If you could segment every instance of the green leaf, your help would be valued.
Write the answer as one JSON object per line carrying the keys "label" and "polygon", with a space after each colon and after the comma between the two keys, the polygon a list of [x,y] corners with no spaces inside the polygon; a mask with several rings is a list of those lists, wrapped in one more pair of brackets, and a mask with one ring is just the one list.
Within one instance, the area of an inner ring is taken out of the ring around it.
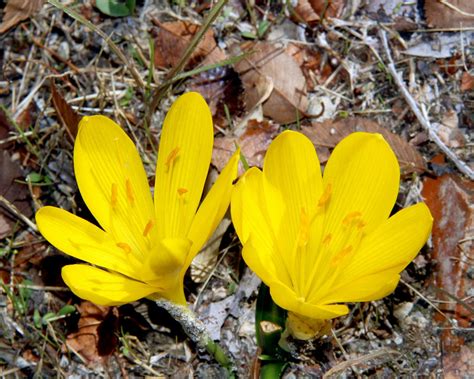
{"label": "green leaf", "polygon": [[254,34],[250,32],[241,32],[241,36],[244,38],[251,39],[257,39],[257,36]]}
{"label": "green leaf", "polygon": [[76,311],[76,310],[75,306],[71,305],[65,305],[65,306],[61,308],[58,312],[58,315],[61,316],[65,316],[70,314]]}
{"label": "green leaf", "polygon": [[41,182],[43,178],[41,174],[35,172],[31,172],[33,173],[28,174],[26,179],[27,179],[28,182],[33,183],[37,183]]}
{"label": "green leaf", "polygon": [[103,13],[109,16],[116,17],[122,17],[131,15],[134,11],[135,7],[135,0],[128,0],[124,1],[116,0],[96,0],[96,7]]}
{"label": "green leaf", "polygon": [[279,361],[277,362],[268,363],[264,365],[263,365],[260,371],[260,379],[279,379],[284,371],[288,363]]}
{"label": "green leaf", "polygon": [[42,324],[41,320],[41,316],[38,310],[36,308],[34,311],[33,317],[33,321],[36,328],[41,328]]}
{"label": "green leaf", "polygon": [[42,321],[43,325],[45,325],[49,322],[56,319],[57,317],[57,315],[56,314],[52,312],[48,312],[42,317]]}

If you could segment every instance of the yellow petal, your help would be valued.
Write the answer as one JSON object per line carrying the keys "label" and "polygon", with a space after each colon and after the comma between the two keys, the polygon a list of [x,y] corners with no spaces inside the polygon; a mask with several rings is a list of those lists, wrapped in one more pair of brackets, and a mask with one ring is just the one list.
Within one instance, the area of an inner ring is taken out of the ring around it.
{"label": "yellow petal", "polygon": [[154,193],[157,228],[160,238],[169,237],[186,237],[200,201],[211,158],[213,142],[213,127],[211,113],[204,99],[197,93],[191,92],[183,95],[177,99],[170,109],[165,119],[162,131],[159,149]]}
{"label": "yellow petal", "polygon": [[349,215],[359,211],[362,220],[365,224],[365,232],[368,233],[388,218],[396,199],[398,193],[400,172],[398,163],[395,155],[388,144],[380,134],[358,132],[350,135],[341,141],[334,150],[325,168],[323,180],[325,187],[330,185],[332,189],[331,196],[327,206],[327,215],[325,221],[326,231],[342,238],[343,220]]}
{"label": "yellow petal", "polygon": [[171,238],[166,238],[159,241],[156,250],[149,254],[148,259],[147,266],[150,267],[154,275],[152,279],[144,278],[145,281],[149,281],[156,277],[156,285],[166,288],[167,286],[165,282],[168,277],[174,280],[182,268],[185,260],[189,253],[191,245],[191,241],[187,239]]}
{"label": "yellow petal", "polygon": [[115,242],[109,235],[99,228],[85,220],[74,215],[64,210],[57,208],[48,206],[40,209],[36,214],[36,219],[38,227],[43,236],[53,245],[58,249],[74,257],[105,268],[116,271],[128,276],[133,277],[137,275],[140,264],[133,256],[128,256],[123,250],[116,246]]}
{"label": "yellow petal", "polygon": [[105,231],[112,234],[117,242],[127,243],[133,253],[140,259],[146,250],[146,243],[143,233],[147,225],[154,220],[154,210],[146,175],[139,156],[134,144],[121,128],[111,120],[103,116],[90,116],[82,119],[74,148],[74,167],[79,189],[89,209]]}
{"label": "yellow petal", "polygon": [[317,300],[324,304],[344,302],[359,302],[377,300],[382,298],[388,295],[394,291],[400,278],[397,270],[390,269],[383,272],[362,277],[344,285],[335,286],[327,295]]}
{"label": "yellow petal", "polygon": [[157,290],[155,288],[141,282],[129,279],[121,275],[112,273],[88,265],[78,264],[73,265],[67,265],[62,268],[62,277],[68,287],[79,297],[90,301],[96,304],[110,306],[119,305],[131,302],[150,295]]}
{"label": "yellow petal", "polygon": [[212,234],[222,219],[229,205],[233,188],[233,182],[237,176],[237,171],[240,154],[240,149],[237,149],[219,176],[200,206],[192,222],[188,237],[193,243],[190,253],[186,261],[185,268],[186,270],[192,260]]}
{"label": "yellow petal", "polygon": [[360,246],[351,262],[345,267],[341,274],[341,278],[345,278],[345,281],[349,281],[368,275],[373,274],[390,269],[396,269],[399,273],[412,261],[426,242],[430,234],[433,220],[428,207],[423,203],[419,203],[402,210],[398,212],[383,223],[372,233],[363,239]]}
{"label": "yellow petal", "polygon": [[[240,240],[244,246],[243,255],[244,259],[249,266],[263,281],[267,282],[271,279],[266,272],[268,271],[272,276],[279,272],[280,279],[289,284],[291,281],[288,268],[287,256],[283,255],[277,244],[277,240],[270,221],[263,192],[263,173],[257,168],[250,168],[239,180],[234,189],[231,202],[231,214],[233,223]],[[273,208],[281,207],[280,203],[274,203]]]}
{"label": "yellow petal", "polygon": [[[281,218],[281,225],[275,225],[276,231],[281,237],[279,241],[283,250],[291,250],[300,229],[302,212],[305,212],[310,218],[316,209],[318,201],[322,194],[322,181],[319,161],[314,147],[310,140],[302,134],[294,131],[284,131],[271,143],[264,160],[264,188],[271,220]],[[278,211],[273,209],[275,199],[268,198],[275,190],[279,192],[282,200],[287,206],[282,218]]]}
{"label": "yellow petal", "polygon": [[294,292],[294,291],[279,281],[270,282],[270,292],[272,297],[276,304],[283,308],[300,315],[315,319],[331,319],[348,313],[348,308],[344,305],[318,305],[307,302],[306,299],[298,298]]}

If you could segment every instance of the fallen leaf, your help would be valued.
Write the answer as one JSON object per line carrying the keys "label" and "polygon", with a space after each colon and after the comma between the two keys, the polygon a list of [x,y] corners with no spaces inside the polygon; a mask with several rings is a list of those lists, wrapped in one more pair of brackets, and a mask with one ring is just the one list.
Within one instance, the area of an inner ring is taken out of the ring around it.
{"label": "fallen leaf", "polygon": [[466,143],[466,140],[463,133],[461,131],[458,126],[459,123],[458,116],[455,110],[452,109],[445,112],[437,129],[437,133],[441,140],[449,147],[454,148],[464,147]]}
{"label": "fallen leaf", "polygon": [[[261,168],[263,164],[263,157],[271,142],[278,132],[279,126],[266,120],[261,122],[254,120],[250,120],[243,134],[239,137],[219,137],[215,139],[212,157],[212,164],[220,171],[222,170],[235,150],[236,144],[241,147],[241,152],[250,166],[256,166]],[[243,171],[239,169],[240,174]]]}
{"label": "fallen leaf", "polygon": [[[189,42],[201,26],[185,21],[166,22],[162,23],[155,21],[158,26],[155,36],[155,42],[154,61],[156,67],[166,68],[175,66],[179,62],[182,55],[188,46]],[[215,39],[212,29],[208,29],[191,56],[188,66],[191,66],[201,61],[205,60],[207,64],[216,63],[225,59],[226,55],[217,45]]]}
{"label": "fallen leaf", "polygon": [[78,331],[67,336],[63,350],[70,349],[78,353],[85,359],[88,364],[104,363],[107,357],[114,352],[119,340],[116,336],[118,326],[118,319],[119,315],[116,307],[99,306],[87,301],[83,301],[77,308],[80,314],[80,318],[78,324]]}
{"label": "fallen leaf", "polygon": [[408,41],[408,49],[400,51],[404,54],[412,56],[431,58],[450,58],[459,53],[463,46],[468,46],[474,35],[472,32],[466,32],[461,35],[457,34],[439,34],[434,36],[427,37],[422,40],[415,39],[412,41]]}
{"label": "fallen leaf", "polygon": [[8,1],[4,9],[4,13],[2,21],[0,25],[0,34],[6,33],[6,31],[20,22],[30,17],[41,9],[45,1],[46,0],[8,0]]}
{"label": "fallen leaf", "polygon": [[[24,176],[20,165],[18,162],[11,159],[11,154],[5,151],[0,148],[0,194],[6,199],[23,214],[27,217],[32,216],[32,210],[30,204],[30,199],[28,190],[26,185],[19,184],[15,180],[24,180]],[[1,239],[9,235],[13,227],[19,220],[11,213],[7,209],[4,204],[0,203],[0,209],[3,233],[0,236]],[[9,227],[7,229],[6,223]]]}
{"label": "fallen leaf", "polygon": [[461,79],[461,83],[460,88],[461,92],[463,92],[472,91],[474,88],[474,76],[472,75],[468,72],[464,72]]}
{"label": "fallen leaf", "polygon": [[238,74],[230,67],[219,67],[194,76],[190,81],[189,86],[190,90],[199,92],[206,100],[211,110],[213,117],[214,124],[222,128],[226,127],[229,121],[224,108],[226,107],[232,119],[234,119],[243,113],[243,89],[241,80]]}
{"label": "fallen leaf", "polygon": [[297,18],[302,20],[310,25],[313,25],[318,22],[322,19],[329,18],[337,18],[341,16],[345,5],[346,0],[298,0],[297,4],[294,9]]}
{"label": "fallen leaf", "polygon": [[65,127],[68,134],[73,142],[77,134],[78,129],[78,125],[82,117],[73,109],[64,98],[58,91],[56,86],[53,80],[51,80],[51,91],[53,104],[59,118]]}
{"label": "fallen leaf", "polygon": [[424,3],[427,22],[429,27],[438,28],[468,28],[474,26],[474,2],[471,0],[440,0],[436,1],[425,1]]}
{"label": "fallen leaf", "polygon": [[264,114],[279,123],[291,123],[306,116],[308,105],[306,94],[306,80],[300,67],[293,57],[284,49],[269,43],[245,43],[241,48],[245,51],[255,51],[250,56],[238,62],[235,66],[236,71],[240,74],[244,85],[246,106],[249,111],[262,101],[262,96],[267,93],[270,85],[272,90],[263,105]]}
{"label": "fallen leaf", "polygon": [[216,266],[218,258],[220,245],[225,232],[231,223],[230,218],[224,218],[211,236],[208,243],[204,248],[194,259],[191,264],[190,271],[192,280],[196,283],[204,283]]}
{"label": "fallen leaf", "polygon": [[[433,258],[437,264],[434,276],[434,286],[440,290],[436,297],[440,300],[438,307],[451,318],[455,318],[457,325],[461,328],[467,328],[471,327],[473,302],[470,293],[474,285],[470,270],[474,245],[472,235],[474,228],[474,210],[472,206],[474,199],[474,183],[460,179],[457,175],[444,175],[438,178],[425,180],[422,194],[433,215],[434,221],[432,234],[433,248]],[[467,355],[463,347],[467,342],[464,335],[450,326],[441,315],[435,313],[435,319],[443,326],[449,326],[441,329],[442,357],[445,377],[461,377],[463,373],[473,372],[473,352]]]}
{"label": "fallen leaf", "polygon": [[381,127],[374,121],[362,118],[348,118],[337,121],[330,120],[319,123],[314,123],[310,126],[302,126],[302,133],[306,135],[312,141],[316,148],[321,163],[325,163],[329,157],[330,153],[330,149],[334,148],[343,138],[354,132],[361,131],[382,134],[395,153],[399,162],[403,176],[415,172],[422,173],[426,168],[423,158],[414,146],[410,144],[399,136]]}

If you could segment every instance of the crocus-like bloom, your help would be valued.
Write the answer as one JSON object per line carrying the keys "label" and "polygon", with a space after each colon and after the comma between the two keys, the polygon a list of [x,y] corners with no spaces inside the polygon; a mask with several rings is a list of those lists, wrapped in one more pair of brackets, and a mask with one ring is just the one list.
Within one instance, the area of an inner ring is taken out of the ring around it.
{"label": "crocus-like bloom", "polygon": [[326,166],[322,177],[318,157],[311,141],[299,132],[285,131],[272,142],[265,156],[263,172],[256,168],[249,169],[235,187],[231,203],[232,220],[243,247],[243,256],[246,263],[270,288],[271,295],[276,304],[290,311],[289,319],[295,316],[311,320],[326,320],[349,313],[345,303],[368,301],[379,299],[391,293],[397,285],[400,273],[416,255],[429,236],[432,224],[431,212],[423,202],[390,215],[398,194],[400,173],[397,160],[389,145],[380,134],[353,133],[339,143],[334,150]]}
{"label": "crocus-like bloom", "polygon": [[179,98],[171,107],[164,122],[159,149],[153,202],[145,171],[135,146],[123,130],[114,122],[103,116],[83,117],[74,147],[74,169],[79,189],[87,206],[99,224],[101,228],[62,209],[47,206],[37,211],[36,220],[40,231],[51,244],[70,255],[94,265],[82,264],[66,265],[62,270],[62,276],[65,282],[77,296],[101,305],[117,305],[133,301],[143,297],[157,298],[161,297],[180,304],[186,304],[183,289],[183,277],[192,260],[213,232],[222,218],[229,204],[233,186],[232,182],[236,178],[239,152],[235,153],[199,207],[211,158],[213,143],[213,126],[210,111],[204,99],[198,93],[187,93]]}

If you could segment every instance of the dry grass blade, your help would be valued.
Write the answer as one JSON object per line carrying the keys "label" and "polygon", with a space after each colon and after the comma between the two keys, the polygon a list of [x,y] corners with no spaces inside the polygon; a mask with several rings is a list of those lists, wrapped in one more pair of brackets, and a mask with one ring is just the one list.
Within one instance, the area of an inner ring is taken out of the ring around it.
{"label": "dry grass blade", "polygon": [[145,85],[140,75],[134,66],[130,64],[131,60],[127,58],[118,46],[100,29],[92,23],[79,14],[73,10],[60,3],[56,0],[48,0],[49,3],[61,10],[96,33],[102,37],[109,46],[111,50],[115,53],[127,68],[130,72],[134,79],[138,87],[143,90],[145,89]]}
{"label": "dry grass blade", "polygon": [[198,31],[194,35],[185,51],[180,59],[179,63],[168,73],[167,80],[154,91],[152,95],[152,100],[148,109],[145,119],[146,124],[149,125],[152,116],[156,108],[172,84],[175,80],[172,79],[182,71],[190,59],[194,51],[198,46],[205,34],[219,14],[227,2],[229,0],[220,0],[211,10]]}

